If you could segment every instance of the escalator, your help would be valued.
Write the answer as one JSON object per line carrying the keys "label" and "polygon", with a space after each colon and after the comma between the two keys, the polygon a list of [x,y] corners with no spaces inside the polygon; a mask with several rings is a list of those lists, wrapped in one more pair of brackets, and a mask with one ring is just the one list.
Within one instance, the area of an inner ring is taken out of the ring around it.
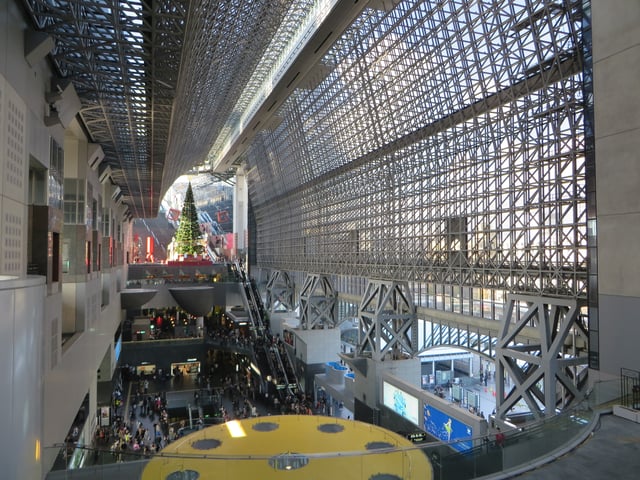
{"label": "escalator", "polygon": [[291,361],[284,347],[275,342],[265,319],[265,311],[255,282],[248,279],[241,267],[236,263],[233,267],[237,277],[241,280],[251,326],[254,354],[261,372],[265,388],[269,391],[275,388],[282,401],[289,395],[295,395],[301,390]]}

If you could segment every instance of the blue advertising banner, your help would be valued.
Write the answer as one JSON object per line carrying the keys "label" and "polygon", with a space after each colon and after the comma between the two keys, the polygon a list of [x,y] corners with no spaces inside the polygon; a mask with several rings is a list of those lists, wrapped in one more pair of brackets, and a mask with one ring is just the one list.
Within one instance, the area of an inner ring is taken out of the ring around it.
{"label": "blue advertising banner", "polygon": [[[444,413],[432,406],[428,405],[424,405],[424,429],[433,436],[445,442],[457,442],[450,446],[459,451],[464,451],[472,448],[472,443],[471,438],[473,435],[473,428]],[[460,442],[461,438],[469,440]]]}

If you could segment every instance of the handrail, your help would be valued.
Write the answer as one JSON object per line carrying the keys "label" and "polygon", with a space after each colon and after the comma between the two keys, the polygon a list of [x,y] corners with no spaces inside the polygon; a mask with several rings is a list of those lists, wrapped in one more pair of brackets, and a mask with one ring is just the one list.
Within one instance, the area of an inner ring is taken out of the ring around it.
{"label": "handrail", "polygon": [[[510,465],[510,457],[522,459],[522,452],[528,452],[527,464],[529,469],[534,460],[558,455],[558,448],[579,442],[594,428],[598,415],[592,409],[571,411],[545,420],[523,431],[517,430],[506,432],[506,437],[503,447],[490,440],[483,443],[481,438],[474,439],[475,447],[460,453],[454,449],[455,443],[446,444],[441,442],[436,442],[371,450],[312,453],[304,453],[307,458],[319,460],[328,460],[356,456],[364,456],[386,452],[399,452],[406,453],[421,449],[430,460],[433,470],[433,480],[452,478],[463,480],[483,477],[494,478],[501,475],[505,478],[516,470],[524,467],[522,463]],[[214,461],[226,460],[257,462],[268,461],[272,455],[217,455],[210,452],[199,454],[195,453],[179,455],[160,451],[152,456],[167,459],[194,459]],[[122,460],[132,464],[130,468],[138,469],[144,466],[149,459],[138,453],[128,452]],[[85,455],[97,456],[97,462],[113,462],[112,453],[108,449],[98,450],[84,447]],[[106,465],[98,465],[93,467],[86,467],[92,472],[99,472],[103,479],[123,477],[108,476],[113,467]],[[49,473],[46,480],[70,479],[74,476],[63,476],[74,472],[63,471]],[[60,444],[48,448],[61,448]]]}
{"label": "handrail", "polygon": [[[253,327],[253,335],[254,339],[261,338],[266,341],[265,335],[267,329],[259,312],[262,311],[261,306],[261,301],[253,283],[248,279],[239,262],[235,261],[234,266],[242,281],[246,303],[247,303],[250,322]],[[296,390],[301,391],[300,384],[298,380],[290,358],[285,352],[286,358],[282,358],[279,349],[275,346],[267,349],[267,358],[273,373],[279,372],[284,379],[286,391],[293,396],[296,392],[290,386],[295,385]],[[274,352],[276,366],[268,352]]]}
{"label": "handrail", "polygon": [[276,346],[272,345],[269,349],[270,353],[272,354],[276,361],[278,370],[281,374],[284,380],[285,387],[288,388],[289,382],[286,370],[283,363],[278,350]]}

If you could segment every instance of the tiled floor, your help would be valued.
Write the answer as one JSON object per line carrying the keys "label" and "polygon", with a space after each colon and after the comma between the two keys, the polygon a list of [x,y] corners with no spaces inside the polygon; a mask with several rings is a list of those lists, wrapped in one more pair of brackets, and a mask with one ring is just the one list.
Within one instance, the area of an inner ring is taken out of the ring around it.
{"label": "tiled floor", "polygon": [[640,424],[609,414],[601,416],[599,425],[588,439],[572,451],[551,462],[520,476],[523,480],[546,480],[551,479],[574,480],[601,480],[605,479],[628,480],[634,480],[640,478]]}
{"label": "tiled floor", "polygon": [[[198,405],[205,408],[201,411],[205,417],[205,424],[212,424],[219,423],[221,419],[214,417],[213,411],[219,416],[219,406],[223,406],[233,416],[232,400],[227,395],[210,397],[203,393],[194,376],[186,375],[178,379],[174,378],[166,382],[158,382],[150,381],[147,394],[153,397],[157,394],[164,393],[167,399],[167,407],[171,422],[173,414],[180,415],[185,421],[185,434],[192,429],[197,429],[197,423],[199,415],[199,411],[195,405],[194,392],[199,392],[200,396]],[[136,427],[139,423],[153,435],[154,425],[159,422],[159,415],[141,415],[139,409],[135,409],[136,416],[128,422]],[[123,385],[125,396],[122,409],[122,413],[130,412],[134,399],[135,393],[140,387],[141,383],[137,381],[130,381]],[[98,463],[102,464],[116,462],[116,457],[109,451],[109,444],[96,445],[106,452],[101,452],[91,458],[87,457],[85,466]],[[263,416],[275,413],[260,401],[254,401],[258,415]],[[190,420],[183,407],[191,406],[192,415]],[[113,444],[113,439],[108,443]],[[128,413],[125,417],[130,418]]]}

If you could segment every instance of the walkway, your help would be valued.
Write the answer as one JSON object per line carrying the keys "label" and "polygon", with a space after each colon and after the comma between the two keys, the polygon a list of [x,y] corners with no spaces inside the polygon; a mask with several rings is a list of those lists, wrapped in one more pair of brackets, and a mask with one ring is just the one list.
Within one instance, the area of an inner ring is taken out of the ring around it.
{"label": "walkway", "polygon": [[560,457],[556,460],[517,477],[526,480],[546,480],[551,479],[574,480],[601,480],[605,479],[630,480],[640,478],[640,424],[619,417],[611,414],[602,415],[599,425],[591,436],[571,452]]}
{"label": "walkway", "polygon": [[[479,407],[477,413],[482,414],[487,421],[496,408],[496,393],[495,377],[491,376],[489,380],[485,383],[481,383],[479,377],[469,377],[456,370],[456,375],[460,380],[459,386],[463,389],[461,397],[467,399],[467,393],[472,393],[477,396]],[[453,400],[452,396],[454,385],[451,389],[443,388],[442,391],[445,400],[452,402],[452,404],[460,405],[461,403]],[[524,401],[521,399],[513,410],[513,413],[527,412],[528,408]],[[459,408],[469,409],[466,405]],[[506,388],[508,392],[510,388],[507,384]],[[434,393],[433,389],[427,390]]]}

